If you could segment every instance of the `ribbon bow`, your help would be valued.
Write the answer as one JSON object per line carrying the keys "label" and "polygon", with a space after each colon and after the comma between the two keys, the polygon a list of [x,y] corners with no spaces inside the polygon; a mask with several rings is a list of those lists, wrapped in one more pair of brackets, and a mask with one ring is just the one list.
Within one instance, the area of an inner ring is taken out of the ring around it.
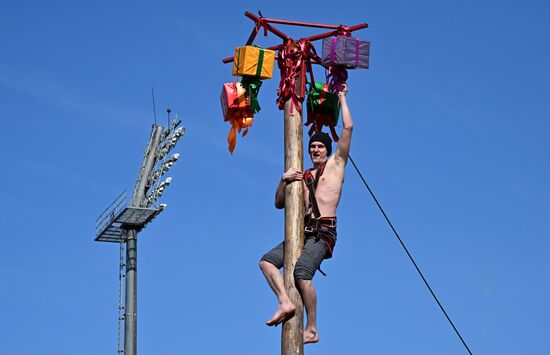
{"label": "ribbon bow", "polygon": [[261,12],[262,11],[258,11],[259,17],[258,21],[256,22],[255,31],[257,34],[259,31],[263,26],[264,32],[264,36],[267,36],[268,31],[267,22],[266,22],[264,17]]}
{"label": "ribbon bow", "polygon": [[327,81],[329,84],[330,89],[334,92],[339,92],[343,90],[343,84],[345,84],[348,78],[347,70],[343,67],[339,66],[330,66],[328,69]]}
{"label": "ribbon bow", "polygon": [[[280,85],[277,92],[278,97],[276,101],[279,109],[283,109],[286,101],[291,100],[291,115],[293,111],[293,107],[296,107],[299,113],[303,112],[301,104],[303,102],[305,94],[306,71],[308,66],[311,65],[311,58],[318,58],[312,43],[304,39],[297,41],[291,41],[279,48],[278,55],[278,64],[281,75]],[[300,87],[296,89],[296,81],[300,78]]]}
{"label": "ribbon bow", "polygon": [[244,87],[248,94],[248,98],[250,102],[250,108],[252,113],[258,113],[261,109],[258,99],[259,90],[262,84],[261,80],[254,77],[248,76],[244,76],[241,81],[241,85]]}
{"label": "ribbon bow", "polygon": [[339,25],[337,31],[338,35],[345,36],[351,36],[351,32],[349,26]]}

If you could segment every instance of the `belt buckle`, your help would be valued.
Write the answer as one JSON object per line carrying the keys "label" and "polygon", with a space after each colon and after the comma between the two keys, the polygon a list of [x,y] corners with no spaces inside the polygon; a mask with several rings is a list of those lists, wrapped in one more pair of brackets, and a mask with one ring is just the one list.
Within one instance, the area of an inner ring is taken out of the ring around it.
{"label": "belt buckle", "polygon": [[305,231],[311,233],[317,232],[320,224],[318,219],[312,218],[310,220],[309,218],[308,224],[305,228]]}
{"label": "belt buckle", "polygon": [[323,226],[331,228],[336,228],[336,220],[332,219],[328,219],[330,220],[325,220],[320,224]]}

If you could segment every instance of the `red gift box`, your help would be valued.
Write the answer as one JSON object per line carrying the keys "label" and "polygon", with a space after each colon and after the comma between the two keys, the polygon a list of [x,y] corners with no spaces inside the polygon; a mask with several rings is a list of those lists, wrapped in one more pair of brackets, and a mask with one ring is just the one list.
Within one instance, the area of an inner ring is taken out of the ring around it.
{"label": "red gift box", "polygon": [[232,83],[225,83],[222,90],[221,99],[222,110],[225,121],[229,121],[231,125],[231,129],[227,139],[229,145],[228,149],[232,154],[236,145],[237,131],[243,137],[247,135],[249,127],[252,125],[254,115],[253,115],[249,98],[246,89],[238,82],[234,82]]}
{"label": "red gift box", "polygon": [[242,86],[240,82],[234,82],[230,83],[224,83],[221,95],[221,103],[224,120],[228,121],[231,117],[236,118],[244,118],[253,117],[249,98],[246,89]]}

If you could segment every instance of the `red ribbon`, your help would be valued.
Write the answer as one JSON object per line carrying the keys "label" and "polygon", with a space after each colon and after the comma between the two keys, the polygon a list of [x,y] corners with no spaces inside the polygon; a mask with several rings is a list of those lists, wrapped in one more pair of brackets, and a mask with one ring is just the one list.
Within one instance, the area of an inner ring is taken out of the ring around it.
{"label": "red ribbon", "polygon": [[[278,64],[281,75],[280,85],[277,92],[278,97],[276,101],[279,109],[284,109],[285,102],[291,99],[291,115],[293,112],[295,106],[300,114],[302,111],[302,105],[305,95],[306,73],[307,69],[311,64],[311,58],[318,58],[312,43],[304,39],[297,41],[290,41],[280,48],[278,52]],[[299,77],[300,81],[300,86],[297,93],[296,82]]]}
{"label": "red ribbon", "polygon": [[307,134],[311,137],[315,132],[322,132],[322,127],[325,126],[329,127],[331,133],[332,139],[335,143],[339,141],[339,137],[336,132],[335,127],[331,119],[333,117],[330,115],[317,113],[315,114],[308,115],[308,120],[305,124],[306,126],[312,124]]}
{"label": "red ribbon", "polygon": [[351,36],[351,32],[349,27],[348,26],[340,25],[337,30],[338,31],[338,35],[345,36]]}
{"label": "red ribbon", "polygon": [[268,32],[267,23],[261,14],[260,13],[260,17],[256,23],[256,33],[257,31],[258,33],[263,26],[264,32],[264,36],[267,36]]}

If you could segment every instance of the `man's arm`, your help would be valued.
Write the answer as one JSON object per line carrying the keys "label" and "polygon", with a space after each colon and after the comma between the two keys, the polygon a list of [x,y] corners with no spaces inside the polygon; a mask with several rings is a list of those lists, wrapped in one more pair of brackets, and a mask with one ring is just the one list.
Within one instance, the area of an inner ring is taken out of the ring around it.
{"label": "man's arm", "polygon": [[295,181],[299,181],[303,180],[303,174],[300,170],[294,169],[290,169],[284,173],[277,188],[275,195],[275,206],[277,209],[281,209],[285,207],[285,188],[288,183]]}
{"label": "man's arm", "polygon": [[338,96],[340,103],[342,114],[342,124],[343,126],[340,137],[338,142],[337,149],[334,155],[335,161],[339,166],[345,166],[347,162],[349,154],[353,127],[353,123],[350,111],[347,102],[346,97],[347,89],[347,85],[344,84],[343,91],[338,92]]}
{"label": "man's arm", "polygon": [[284,208],[285,202],[285,192],[286,182],[281,178],[280,182],[277,188],[275,196],[275,208],[280,209]]}

